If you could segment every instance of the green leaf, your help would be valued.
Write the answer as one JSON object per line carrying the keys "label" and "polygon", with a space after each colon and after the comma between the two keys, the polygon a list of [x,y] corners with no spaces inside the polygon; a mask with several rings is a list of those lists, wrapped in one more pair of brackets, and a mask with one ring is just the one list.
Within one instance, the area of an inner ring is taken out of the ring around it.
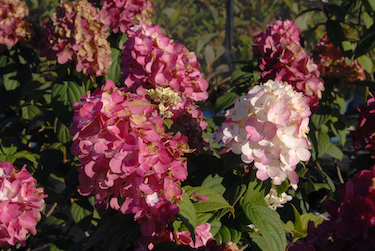
{"label": "green leaf", "polygon": [[197,40],[196,44],[196,48],[195,52],[198,53],[200,53],[206,44],[211,41],[214,37],[218,36],[218,34],[216,31],[215,33],[211,33],[204,35]]}
{"label": "green leaf", "polygon": [[301,216],[298,211],[292,203],[291,205],[293,208],[295,219],[294,225],[294,229],[298,231],[302,231],[304,227]]}
{"label": "green leaf", "polygon": [[60,142],[64,144],[68,143],[68,142],[72,141],[72,136],[69,131],[69,128],[62,123],[58,122],[57,129],[57,137]]}
{"label": "green leaf", "polygon": [[216,234],[221,236],[215,236],[215,238],[218,237],[222,240],[222,242],[228,243],[230,242],[234,243],[238,243],[242,235],[243,234],[239,231],[233,228],[228,227],[224,225],[220,228],[220,231]]}
{"label": "green leaf", "polygon": [[343,153],[342,150],[335,145],[331,144],[329,144],[329,146],[326,151],[326,153],[333,157],[334,158],[338,159],[338,160],[342,161],[343,157]]}
{"label": "green leaf", "polygon": [[219,231],[222,225],[221,221],[218,219],[216,219],[210,223],[211,226],[210,231],[213,236],[215,236]]}
{"label": "green leaf", "polygon": [[21,108],[22,114],[22,118],[26,120],[30,120],[34,118],[37,115],[41,113],[40,109],[37,107],[33,105],[27,105],[29,106],[24,106]]}
{"label": "green leaf", "polygon": [[65,219],[60,218],[56,217],[53,215],[50,216],[43,221],[43,224],[50,225],[56,225],[54,226],[62,224],[65,222]]}
{"label": "green leaf", "polygon": [[220,176],[217,174],[215,174],[215,176],[210,175],[206,177],[206,179],[202,182],[201,186],[210,188],[216,191],[220,194],[223,195],[226,189],[222,184],[222,182],[224,178]]}
{"label": "green leaf", "polygon": [[324,171],[319,169],[318,167],[314,166],[314,168],[327,183],[332,192],[335,192],[336,191],[336,187],[332,180]]}
{"label": "green leaf", "polygon": [[225,181],[222,183],[226,185],[226,190],[223,196],[231,205],[233,205],[239,201],[243,196],[247,189],[247,185],[248,181],[247,179],[238,179],[238,177],[236,177],[237,178],[223,180]]}
{"label": "green leaf", "polygon": [[352,13],[358,9],[362,2],[361,0],[345,0],[343,1],[341,6],[348,12],[346,13]]}
{"label": "green leaf", "polygon": [[218,113],[227,109],[231,108],[234,104],[237,98],[237,96],[236,94],[231,92],[232,93],[228,93],[220,97],[216,100],[215,107],[215,113]]}
{"label": "green leaf", "polygon": [[363,12],[363,20],[367,29],[371,27],[374,23],[374,21],[371,13],[367,12]]}
{"label": "green leaf", "polygon": [[215,60],[215,52],[211,45],[207,45],[205,48],[203,53],[204,55],[208,70],[209,69],[210,69]]}
{"label": "green leaf", "polygon": [[342,41],[346,40],[345,36],[344,31],[339,21],[335,20],[328,20],[326,23],[326,29],[328,37],[330,42],[332,42],[335,47],[339,47],[343,53],[344,55],[345,53],[345,52],[342,46]]}
{"label": "green leaf", "polygon": [[257,244],[259,246],[260,250],[265,251],[273,251],[273,249],[270,249],[269,245],[263,236],[260,235],[255,233],[249,233],[249,235],[253,242]]}
{"label": "green leaf", "polygon": [[20,83],[17,77],[17,71],[14,71],[3,75],[3,84],[5,88],[5,90],[10,91],[17,89],[20,85]]}
{"label": "green leaf", "polygon": [[206,213],[207,212],[203,213],[197,213],[197,226],[198,226],[204,223],[209,221],[213,216],[215,214],[211,213]]}
{"label": "green leaf", "polygon": [[16,137],[7,136],[3,136],[1,139],[1,150],[6,156],[10,156],[15,154],[17,151],[18,141]]}
{"label": "green leaf", "polygon": [[287,191],[289,187],[289,183],[288,180],[286,180],[281,183],[283,184],[277,185],[272,185],[272,186],[276,191],[279,197],[282,193],[283,193]]}
{"label": "green leaf", "polygon": [[355,59],[359,57],[372,51],[375,47],[375,24],[373,24],[363,35],[358,42],[354,52]]}
{"label": "green leaf", "polygon": [[233,213],[234,215],[234,208],[227,202],[223,196],[216,191],[210,188],[206,187],[191,187],[185,190],[185,191],[188,197],[193,197],[195,193],[195,195],[202,195],[210,199],[206,201],[203,201],[199,200],[193,204],[196,212],[198,213],[202,213],[213,212],[222,209],[227,209]]}
{"label": "green leaf", "polygon": [[302,213],[301,218],[303,224],[303,228],[306,229],[307,229],[309,220],[314,222],[314,226],[316,227],[323,222],[323,218],[320,216],[312,214],[303,214]]}
{"label": "green leaf", "polygon": [[250,236],[254,242],[258,244],[263,250],[270,250],[274,251],[281,250],[279,251],[285,250],[287,244],[286,237],[283,225],[279,214],[275,211],[265,206],[262,206],[246,204],[243,208],[246,215],[259,230],[262,237],[256,236],[250,233]]}
{"label": "green leaf", "polygon": [[357,60],[358,62],[367,73],[372,74],[374,66],[373,67],[373,62],[367,55],[363,55],[357,58]]}
{"label": "green leaf", "polygon": [[107,80],[109,79],[115,82],[116,83],[118,82],[121,75],[120,63],[121,61],[120,56],[122,52],[119,49],[115,48],[111,48],[111,60],[112,62],[108,69],[108,71],[106,75],[105,74],[105,79]]}
{"label": "green leaf", "polygon": [[295,228],[293,223],[290,219],[284,226],[284,228],[287,232],[292,233],[295,231]]}
{"label": "green leaf", "polygon": [[71,206],[71,212],[73,220],[84,230],[86,230],[89,226],[90,225],[93,214],[93,208],[87,200],[79,200],[81,201],[77,201],[77,203],[73,203]]}
{"label": "green leaf", "polygon": [[7,156],[5,155],[0,155],[0,162],[7,161],[11,163],[15,163],[14,162],[16,159],[14,155]]}
{"label": "green leaf", "polygon": [[169,119],[163,119],[163,123],[168,129],[172,129],[171,128],[173,124],[173,120]]}
{"label": "green leaf", "polygon": [[341,97],[338,95],[336,95],[336,99],[334,101],[335,104],[339,105],[339,107],[342,113],[344,113],[346,108],[346,104],[345,99]]}
{"label": "green leaf", "polygon": [[220,230],[219,233],[221,236],[222,241],[226,243],[231,242],[231,233],[229,229],[224,225],[223,225]]}
{"label": "green leaf", "polygon": [[[346,129],[344,124],[340,123],[340,121],[336,122],[338,123],[330,123],[331,129],[335,136],[339,138],[339,142],[341,147],[345,145],[346,141],[347,130]],[[344,129],[341,129],[342,128]]]}
{"label": "green leaf", "polygon": [[368,8],[368,12],[372,12],[375,11],[375,0],[363,0],[363,4],[367,7],[365,8]]}
{"label": "green leaf", "polygon": [[38,161],[37,163],[37,156],[39,155],[31,153],[26,150],[22,150],[24,151],[16,152],[14,155],[14,156],[16,159],[20,159],[24,158],[30,161],[34,164],[37,165]]}
{"label": "green leaf", "polygon": [[197,216],[195,208],[193,204],[189,198],[186,194],[182,194],[182,202],[177,204],[179,208],[179,212],[177,216],[179,217],[189,230],[194,241],[195,243],[195,229],[197,226]]}
{"label": "green leaf", "polygon": [[322,125],[327,123],[330,119],[332,116],[332,108],[328,106],[321,106],[319,110],[315,113],[311,115],[311,121],[314,126],[317,129],[315,130],[319,130]]}
{"label": "green leaf", "polygon": [[318,158],[319,158],[324,155],[327,151],[331,143],[330,142],[330,138],[327,133],[321,132],[321,131],[317,133],[318,153]]}
{"label": "green leaf", "polygon": [[266,193],[268,193],[269,189],[267,189],[266,184],[265,182],[258,180],[260,179],[256,179],[254,180],[249,182],[248,187],[246,193],[241,201],[241,204],[244,205],[251,205],[259,201],[266,203],[264,200]]}
{"label": "green leaf", "polygon": [[80,100],[81,98],[86,92],[85,86],[82,83],[78,78],[72,75],[64,77],[62,81],[57,82],[52,89],[52,105],[55,111],[56,115],[62,123],[68,126],[70,125],[74,112],[72,105],[76,102]]}

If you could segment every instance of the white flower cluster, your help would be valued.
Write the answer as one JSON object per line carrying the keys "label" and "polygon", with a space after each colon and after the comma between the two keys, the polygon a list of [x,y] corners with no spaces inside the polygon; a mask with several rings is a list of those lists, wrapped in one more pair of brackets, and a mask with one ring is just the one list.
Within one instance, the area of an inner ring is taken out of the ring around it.
{"label": "white flower cluster", "polygon": [[228,110],[226,114],[226,118],[221,130],[218,134],[225,146],[222,152],[227,152],[230,150],[237,154],[241,154],[242,160],[246,163],[254,162],[254,167],[257,168],[257,178],[264,181],[270,177],[275,185],[279,185],[288,177],[292,185],[296,190],[298,181],[298,176],[294,169],[300,160],[305,161],[309,160],[311,155],[309,149],[311,146],[306,135],[309,131],[308,123],[311,112],[305,101],[303,94],[292,90],[292,86],[284,82],[270,80],[265,83],[256,86],[245,95],[235,102],[234,107]]}

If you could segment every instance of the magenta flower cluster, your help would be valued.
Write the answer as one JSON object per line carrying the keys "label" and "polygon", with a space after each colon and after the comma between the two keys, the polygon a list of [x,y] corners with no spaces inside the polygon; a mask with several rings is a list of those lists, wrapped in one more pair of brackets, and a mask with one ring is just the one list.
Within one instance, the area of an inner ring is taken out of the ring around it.
{"label": "magenta flower cluster", "polygon": [[375,97],[371,96],[373,97],[369,98],[366,104],[360,104],[357,109],[358,109],[359,113],[357,121],[358,122],[357,127],[355,131],[351,131],[351,133],[353,144],[357,152],[360,148],[360,145],[369,150],[372,158],[375,159],[375,129],[374,125],[375,121]]}
{"label": "magenta flower cluster", "polygon": [[11,46],[15,45],[19,40],[25,40],[27,33],[27,24],[25,21],[25,17],[29,16],[29,11],[27,6],[25,2],[18,0],[0,0],[0,45]]}
{"label": "magenta flower cluster", "polygon": [[116,33],[120,30],[122,33],[126,33],[128,29],[137,24],[147,23],[154,6],[154,3],[148,0],[105,0],[105,1],[100,11],[102,12],[101,14],[107,17],[106,20],[108,24],[114,33]]}
{"label": "magenta flower cluster", "polygon": [[347,65],[340,49],[334,46],[329,40],[326,34],[315,46],[313,53],[313,58],[315,62],[318,66],[318,68],[323,78],[329,78],[334,80],[341,84],[344,84],[358,80],[365,80],[366,78],[365,72],[358,62],[357,60],[352,60],[350,65]]}
{"label": "magenta flower cluster", "polygon": [[157,110],[144,97],[134,93],[124,92],[124,88],[117,88],[112,81],[108,80],[105,85],[91,94],[84,95],[79,102],[74,104],[75,113],[71,130],[73,137],[72,153],[79,157],[82,165],[79,170],[79,176],[80,184],[78,188],[79,192],[85,196],[93,194],[98,206],[111,207],[125,214],[134,214],[134,218],[141,226],[142,234],[146,237],[157,238],[165,233],[171,217],[179,212],[176,203],[181,199],[182,191],[179,185],[181,181],[187,179],[186,159],[181,156],[185,153],[191,151],[187,143],[187,138],[178,133],[173,136],[165,132],[162,120]]}
{"label": "magenta flower cluster", "polygon": [[46,196],[43,188],[37,188],[37,180],[31,176],[24,166],[19,172],[15,168],[10,162],[5,161],[0,163],[0,246],[4,246],[8,243],[11,245],[15,245],[17,241],[24,246],[26,245],[26,237],[29,232],[34,235],[37,233],[36,226],[41,217],[40,211],[42,211],[44,207],[44,199]]}
{"label": "magenta flower cluster", "polygon": [[304,50],[300,43],[300,31],[297,27],[294,22],[290,20],[278,21],[273,25],[267,26],[266,32],[260,32],[254,40],[254,44],[253,51],[255,55],[259,56],[260,60],[261,77],[260,82],[265,82],[270,79],[276,81],[284,81],[292,85],[295,91],[304,93],[307,102],[313,111],[317,110],[319,101],[322,97],[322,91],[324,91],[324,87],[318,67]]}
{"label": "magenta flower cluster", "polygon": [[292,86],[284,82],[274,81],[270,80],[263,84],[257,85],[245,95],[236,100],[234,107],[228,110],[225,115],[226,119],[218,133],[218,139],[221,139],[225,146],[221,153],[231,151],[236,154],[240,154],[243,161],[248,164],[254,161],[254,166],[257,170],[256,177],[261,180],[272,179],[275,185],[280,185],[287,177],[290,181],[292,186],[297,190],[298,175],[295,171],[296,166],[300,160],[305,161],[309,160],[311,155],[308,149],[311,147],[306,135],[310,131],[308,126],[309,120],[310,110],[302,93],[294,91]]}
{"label": "magenta flower cluster", "polygon": [[341,202],[328,201],[324,204],[331,217],[330,221],[325,221],[316,228],[312,222],[309,223],[308,234],[305,240],[292,248],[293,251],[304,250],[375,250],[375,166],[370,170],[364,170],[358,173],[344,185],[337,189],[341,197]]}
{"label": "magenta flower cluster", "polygon": [[[183,45],[168,38],[160,32],[160,27],[143,24],[134,27],[128,31],[128,41],[124,44],[123,53],[121,57],[121,65],[122,77],[127,91],[143,95],[146,99],[151,100],[150,96],[147,94],[147,90],[161,88],[169,88],[181,98],[176,105],[170,107],[171,119],[175,125],[179,125],[182,128],[181,133],[189,138],[189,146],[196,149],[201,153],[205,151],[204,148],[208,146],[208,142],[202,139],[202,131],[206,128],[207,124],[203,119],[203,114],[198,108],[194,101],[200,101],[208,99],[207,89],[209,84],[203,79],[203,75],[199,71],[200,65],[194,53],[187,50]],[[161,103],[157,100],[152,100],[155,105]]]}
{"label": "magenta flower cluster", "polygon": [[91,3],[86,0],[71,1],[66,4],[62,2],[52,17],[52,22],[43,31],[43,40],[41,44],[41,55],[46,57],[51,60],[57,57],[58,63],[64,64],[72,60],[76,65],[76,70],[87,75],[91,75],[102,76],[106,74],[111,61],[111,51],[109,42],[107,40],[109,33],[109,28],[104,19],[100,14],[98,9],[94,7]]}

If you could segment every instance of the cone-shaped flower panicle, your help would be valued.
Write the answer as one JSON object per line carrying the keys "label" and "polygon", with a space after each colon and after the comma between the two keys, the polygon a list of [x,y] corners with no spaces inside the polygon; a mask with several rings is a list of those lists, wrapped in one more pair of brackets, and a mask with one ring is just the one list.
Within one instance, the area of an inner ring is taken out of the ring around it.
{"label": "cone-shaped flower panicle", "polygon": [[142,96],[134,93],[124,92],[124,88],[117,88],[112,81],[108,80],[105,85],[91,94],[84,95],[78,103],[74,104],[75,114],[71,131],[74,136],[73,140],[72,151],[80,160],[82,165],[79,170],[80,185],[77,191],[86,196],[93,193],[98,206],[112,207],[126,214],[134,213],[134,218],[140,223],[143,235],[156,238],[165,232],[171,217],[178,213],[178,208],[176,204],[180,199],[182,192],[179,182],[187,178],[186,159],[181,156],[190,150],[187,143],[188,139],[179,133],[172,135],[165,133],[163,122],[157,109]]}
{"label": "cone-shaped flower panicle", "polygon": [[105,1],[100,11],[102,16],[106,16],[106,21],[110,28],[115,34],[120,30],[122,33],[126,33],[127,30],[137,24],[150,23],[149,18],[154,6],[154,3],[148,0],[105,0]]}
{"label": "cone-shaped flower panicle", "polygon": [[40,211],[42,211],[44,207],[44,198],[48,196],[44,194],[44,189],[40,187],[38,189],[36,179],[30,175],[25,166],[18,172],[10,162],[5,161],[0,163],[0,242],[0,246],[4,246],[7,244],[14,245],[18,242],[25,247],[26,243],[26,236],[29,232],[34,235],[37,233],[36,226],[41,217]]}
{"label": "cone-shaped flower panicle", "polygon": [[156,105],[163,117],[172,120],[174,124],[184,128],[181,133],[189,138],[189,147],[197,149],[196,153],[201,153],[205,152],[204,147],[208,147],[208,142],[202,139],[202,131],[206,128],[207,124],[203,119],[203,114],[198,108],[194,101],[204,100],[208,98],[207,88],[209,84],[201,77],[203,76],[199,71],[200,66],[194,53],[190,52],[182,45],[166,37],[161,33],[159,26],[145,25],[134,26],[128,33],[128,40],[125,44],[121,58],[121,64],[122,78],[126,87],[126,91],[132,92],[142,95]]}
{"label": "cone-shaped flower panicle", "polygon": [[128,39],[124,46],[121,58],[121,64],[122,80],[129,91],[137,93],[141,95],[146,95],[146,90],[151,88],[164,87],[169,87],[175,92],[182,96],[183,95],[190,97],[195,101],[205,100],[209,97],[206,91],[208,87],[208,83],[202,78],[203,76],[199,71],[200,65],[194,53],[187,50],[183,45],[168,38],[160,32],[160,26],[143,25],[135,26],[128,32]]}
{"label": "cone-shaped flower panicle", "polygon": [[311,107],[313,111],[317,110],[319,101],[322,97],[322,91],[324,91],[324,86],[317,66],[310,58],[301,45],[299,37],[300,31],[293,21],[287,20],[285,21],[278,21],[273,25],[267,26],[266,32],[260,32],[254,40],[254,45],[253,50],[254,54],[259,56],[260,60],[261,77],[260,82],[265,83],[267,80],[284,81],[292,85],[294,90],[304,93],[307,104]]}
{"label": "cone-shaped flower panicle", "polygon": [[22,41],[26,40],[26,37],[28,33],[27,24],[25,21],[25,17],[29,16],[29,11],[26,3],[20,0],[0,0],[0,45],[12,46],[21,40]]}
{"label": "cone-shaped flower panicle", "polygon": [[226,146],[221,152],[231,151],[237,154],[241,154],[242,160],[246,163],[254,162],[254,166],[257,170],[257,176],[260,180],[273,179],[273,183],[277,185],[281,184],[287,177],[296,189],[298,181],[298,176],[294,169],[300,160],[305,161],[309,160],[310,156],[309,148],[310,144],[306,135],[309,131],[308,125],[310,112],[309,108],[302,93],[294,91],[292,86],[284,82],[274,81],[270,80],[265,83],[255,86],[248,94],[236,100],[234,107],[228,110],[225,115],[226,119],[218,133],[218,139],[221,139]]}
{"label": "cone-shaped flower panicle", "polygon": [[100,15],[99,10],[86,0],[79,0],[66,3],[62,2],[52,17],[52,22],[43,31],[43,40],[41,44],[41,55],[53,60],[56,56],[59,64],[64,64],[72,60],[76,65],[76,70],[87,75],[91,75],[102,76],[106,74],[111,61],[111,51],[109,42],[107,40],[109,33],[109,29],[104,17]]}
{"label": "cone-shaped flower panicle", "polygon": [[360,65],[357,60],[352,60],[350,65],[346,65],[345,59],[341,52],[340,48],[335,47],[329,40],[327,35],[325,35],[320,42],[316,44],[313,52],[313,56],[314,60],[317,65],[322,77],[327,78],[333,79],[337,81],[341,84],[345,84],[351,82],[359,80],[365,80],[366,76],[364,70]]}

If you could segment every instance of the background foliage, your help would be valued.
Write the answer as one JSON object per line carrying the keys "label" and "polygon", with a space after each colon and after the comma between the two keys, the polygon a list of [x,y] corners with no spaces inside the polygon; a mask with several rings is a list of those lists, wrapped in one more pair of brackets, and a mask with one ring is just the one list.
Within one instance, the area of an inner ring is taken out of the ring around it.
{"label": "background foliage", "polygon": [[[306,1],[272,0],[266,1],[234,0],[234,35],[233,50],[235,57],[235,70],[231,72],[225,52],[225,36],[226,10],[224,1],[212,0],[186,0],[166,1],[156,0],[151,22],[159,25],[167,36],[180,42],[196,54],[209,87],[209,101],[199,103],[201,109],[211,112],[215,116],[206,118],[209,126],[204,134],[210,141],[213,155],[202,154],[188,161],[189,176],[184,185],[185,194],[179,207],[180,211],[174,224],[175,229],[194,231],[195,227],[205,222],[211,223],[211,232],[218,242],[233,243],[252,250],[284,250],[289,244],[307,236],[307,224],[310,219],[317,225],[323,220],[319,215],[326,213],[324,202],[329,199],[339,201],[336,187],[362,169],[370,168],[375,163],[368,154],[355,153],[347,130],[354,129],[356,103],[345,100],[345,94],[350,93],[356,96],[355,102],[364,102],[373,85],[375,37],[374,13],[375,0],[356,0],[330,1],[328,5],[318,1]],[[70,152],[72,137],[69,130],[74,112],[72,105],[90,90],[100,87],[108,78],[118,83],[120,76],[119,59],[126,36],[119,34],[110,34],[112,64],[105,77],[90,77],[76,71],[72,64],[59,65],[56,61],[49,61],[39,56],[39,51],[19,43],[11,47],[5,47],[0,55],[0,161],[8,161],[21,168],[26,163],[27,168],[43,187],[48,196],[43,217],[38,226],[38,235],[29,237],[27,247],[5,247],[13,250],[118,250],[131,245],[141,234],[139,225],[128,215],[124,215],[112,210],[96,209],[93,197],[83,197],[77,192],[79,159]],[[341,85],[334,81],[325,79],[325,91],[318,111],[311,116],[309,137],[312,143],[312,157],[310,161],[299,164],[297,168],[300,179],[298,190],[291,189],[286,181],[280,186],[273,186],[270,180],[262,182],[256,179],[254,172],[249,172],[252,166],[245,166],[237,155],[230,153],[218,155],[220,144],[213,143],[212,136],[224,120],[224,111],[233,106],[235,99],[249,90],[259,78],[258,69],[252,51],[254,35],[279,19],[293,19],[302,32],[305,49],[312,53],[313,46],[327,33],[329,40],[344,53],[346,62],[357,59],[366,72],[367,80]],[[51,0],[28,0],[27,4],[40,27],[44,25],[58,6],[58,2]],[[280,194],[287,191],[294,199],[276,211],[269,208],[263,198],[267,195],[272,186]],[[174,244],[160,243],[154,250],[177,250]],[[209,201],[189,200],[194,195],[205,195]],[[250,224],[255,224],[257,232],[250,228]]]}

